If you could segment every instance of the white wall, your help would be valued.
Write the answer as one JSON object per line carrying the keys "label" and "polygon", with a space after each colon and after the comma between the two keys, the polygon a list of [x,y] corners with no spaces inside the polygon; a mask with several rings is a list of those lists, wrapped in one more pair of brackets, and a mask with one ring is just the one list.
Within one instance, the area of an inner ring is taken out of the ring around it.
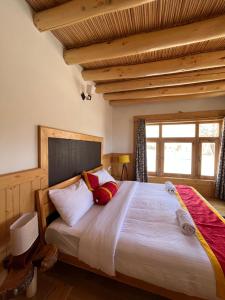
{"label": "white wall", "polygon": [[0,32],[1,39],[0,52],[0,174],[37,167],[37,125],[43,125],[51,127],[96,135],[104,137],[104,153],[111,152],[112,140],[111,107],[99,95],[95,95],[93,101],[81,101],[79,93],[79,86],[82,81],[79,67],[68,66],[64,63],[61,44],[55,39],[51,33],[41,33],[33,26],[31,9],[24,0],[9,0],[0,2],[0,17],[1,21]]}
{"label": "white wall", "polygon": [[133,152],[133,116],[140,115],[174,113],[181,111],[185,112],[214,110],[225,109],[225,97],[217,99],[210,98],[206,99],[187,100],[174,101],[170,103],[159,103],[145,104],[113,107],[113,152],[115,153],[119,152],[124,153],[128,152],[129,153]]}

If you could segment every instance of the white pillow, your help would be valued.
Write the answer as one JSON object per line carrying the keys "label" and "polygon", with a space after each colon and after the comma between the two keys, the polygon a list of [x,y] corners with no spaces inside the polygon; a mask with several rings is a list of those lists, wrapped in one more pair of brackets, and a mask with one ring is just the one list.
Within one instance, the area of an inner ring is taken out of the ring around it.
{"label": "white pillow", "polygon": [[101,169],[103,170],[100,170],[94,173],[94,175],[98,176],[99,180],[99,184],[101,185],[107,182],[112,181],[116,182],[116,181],[105,169]]}
{"label": "white pillow", "polygon": [[94,204],[93,200],[93,196],[91,191],[89,191],[84,181],[81,179],[78,184],[73,184],[63,189],[57,189],[49,190],[49,196],[61,217],[69,226],[75,225],[78,221],[90,208]]}

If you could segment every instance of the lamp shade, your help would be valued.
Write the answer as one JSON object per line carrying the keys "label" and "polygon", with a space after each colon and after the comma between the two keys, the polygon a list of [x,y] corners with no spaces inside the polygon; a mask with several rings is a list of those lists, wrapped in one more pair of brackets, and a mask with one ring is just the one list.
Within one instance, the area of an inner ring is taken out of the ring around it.
{"label": "lamp shade", "polygon": [[11,251],[14,256],[20,255],[27,251],[30,248],[37,238],[39,234],[38,229],[38,220],[36,211],[31,213],[25,213],[10,226]]}
{"label": "lamp shade", "polygon": [[119,158],[119,163],[124,164],[126,164],[130,162],[130,158],[129,155],[120,155]]}

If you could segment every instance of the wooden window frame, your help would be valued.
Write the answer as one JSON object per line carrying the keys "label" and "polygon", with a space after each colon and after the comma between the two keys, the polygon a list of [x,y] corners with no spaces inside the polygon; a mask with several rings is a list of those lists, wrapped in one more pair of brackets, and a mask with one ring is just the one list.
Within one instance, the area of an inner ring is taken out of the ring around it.
{"label": "wooden window frame", "polygon": [[[216,171],[218,167],[218,163],[221,134],[222,134],[222,120],[217,118],[216,119],[204,120],[173,121],[157,122],[146,121],[146,125],[159,125],[159,138],[146,138],[146,147],[148,142],[156,142],[156,172],[148,172],[148,176],[171,177],[181,178],[204,179],[215,180],[216,175]],[[165,173],[163,169],[164,165],[164,143],[168,142],[181,142],[192,143],[192,169],[191,174]],[[201,176],[201,158],[202,144],[203,142],[215,143],[215,165],[214,176]],[[173,124],[195,124],[195,137],[174,137],[170,137],[162,138],[162,125],[170,125]],[[199,137],[199,124],[204,124],[213,123],[219,123],[219,137]]]}

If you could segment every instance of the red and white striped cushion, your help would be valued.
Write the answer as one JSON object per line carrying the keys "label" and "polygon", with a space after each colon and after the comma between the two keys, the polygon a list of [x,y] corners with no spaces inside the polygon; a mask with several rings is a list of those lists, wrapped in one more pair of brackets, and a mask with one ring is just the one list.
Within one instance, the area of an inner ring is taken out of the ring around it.
{"label": "red and white striped cushion", "polygon": [[96,204],[101,205],[105,205],[111,200],[118,190],[118,185],[115,183],[117,182],[109,181],[111,182],[107,182],[100,186],[96,189],[93,192],[94,200]]}

